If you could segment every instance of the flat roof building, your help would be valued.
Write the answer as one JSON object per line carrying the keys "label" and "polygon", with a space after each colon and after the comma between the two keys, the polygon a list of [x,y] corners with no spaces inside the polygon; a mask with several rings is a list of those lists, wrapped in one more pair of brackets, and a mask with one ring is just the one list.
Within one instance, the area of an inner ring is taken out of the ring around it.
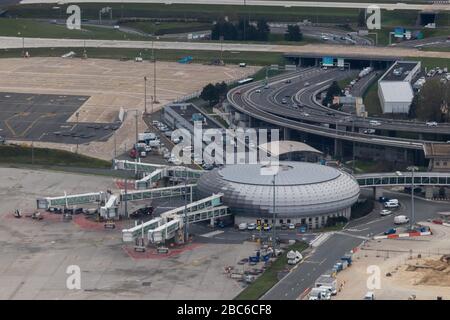
{"label": "flat roof building", "polygon": [[398,61],[392,65],[378,81],[378,95],[383,113],[409,113],[410,106],[414,96],[414,94],[411,83],[421,70],[421,63],[414,61]]}

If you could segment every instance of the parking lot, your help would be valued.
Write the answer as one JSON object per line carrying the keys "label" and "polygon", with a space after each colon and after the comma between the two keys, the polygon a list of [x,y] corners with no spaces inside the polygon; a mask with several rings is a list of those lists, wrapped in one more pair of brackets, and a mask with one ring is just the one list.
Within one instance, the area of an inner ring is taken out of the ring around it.
{"label": "parking lot", "polygon": [[68,122],[69,117],[76,112],[77,109],[89,99],[89,96],[67,95],[35,94],[31,94],[4,92],[0,92],[0,134],[7,139],[33,141],[43,141],[69,144],[84,143],[89,141],[106,139],[111,135],[113,131],[119,128],[119,124],[105,123],[92,123],[86,122],[82,123],[72,122]]}

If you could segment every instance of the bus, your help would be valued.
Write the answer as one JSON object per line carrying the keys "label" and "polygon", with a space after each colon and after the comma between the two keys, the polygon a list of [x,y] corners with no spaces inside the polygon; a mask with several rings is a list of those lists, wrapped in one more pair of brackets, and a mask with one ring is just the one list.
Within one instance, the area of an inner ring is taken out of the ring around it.
{"label": "bus", "polygon": [[240,80],[237,82],[240,86],[241,85],[252,82],[254,79],[252,78],[246,78],[244,79]]}

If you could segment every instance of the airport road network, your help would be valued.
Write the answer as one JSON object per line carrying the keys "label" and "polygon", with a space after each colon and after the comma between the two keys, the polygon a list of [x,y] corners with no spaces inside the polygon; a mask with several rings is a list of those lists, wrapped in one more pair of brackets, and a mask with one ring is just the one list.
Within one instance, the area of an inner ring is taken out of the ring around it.
{"label": "airport road network", "polygon": [[[319,104],[314,98],[317,93],[324,90],[333,81],[347,78],[355,73],[333,69],[323,70],[319,68],[307,68],[302,70],[273,78],[269,84],[269,88],[265,89],[260,81],[231,89],[228,94],[228,99],[235,109],[252,117],[278,126],[327,137],[340,139],[349,141],[419,150],[423,150],[423,144],[430,141],[398,138],[379,135],[371,135],[347,130],[352,130],[356,127],[365,128],[383,129],[393,131],[399,131],[439,133],[448,133],[450,129],[449,125],[444,125],[436,127],[429,127],[424,123],[409,121],[378,119],[381,124],[373,127],[369,122],[375,118],[362,119],[343,112],[334,111]],[[279,100],[289,98],[289,103],[284,104]],[[321,124],[330,124],[336,128],[325,127]],[[295,109],[292,105],[298,105],[300,109]],[[292,82],[287,84],[285,80],[289,80]],[[309,85],[305,86],[308,81]]]}
{"label": "airport road network", "polygon": [[376,3],[341,2],[323,1],[325,2],[303,1],[288,1],[254,0],[249,0],[245,1],[241,0],[62,0],[22,0],[21,4],[52,3],[90,3],[94,2],[99,3],[144,3],[181,4],[214,5],[255,6],[268,6],[291,7],[303,7],[326,8],[366,8],[372,5],[376,5],[382,9],[391,10],[450,10],[447,4],[424,4],[398,3]]}
{"label": "airport road network", "polygon": [[[319,56],[332,52],[335,56],[352,54],[353,56],[405,57],[444,58],[450,59],[450,52],[421,51],[414,48],[386,47],[353,46],[339,45],[311,44],[299,46],[291,45],[255,44],[229,43],[183,42],[176,42],[154,41],[153,44],[154,49],[179,50],[198,50],[240,52],[265,52],[284,53],[303,54],[301,53],[315,54]],[[152,49],[152,41],[101,40],[63,39],[39,38],[0,37],[0,49],[4,49],[23,48],[39,48],[82,47],[111,48]]]}
{"label": "airport road network", "polygon": [[[393,227],[393,221],[394,217],[392,215],[383,217],[380,216],[376,210],[367,216],[358,220],[352,221],[341,231],[329,233],[329,238],[323,242],[296,268],[292,271],[263,296],[261,300],[295,300],[306,290],[311,287],[319,276],[332,268],[336,261],[339,261],[341,256],[360,245],[365,240],[372,236],[383,232]],[[415,199],[415,213],[416,221],[423,221],[435,217],[437,213],[448,210],[448,204],[444,203],[436,203],[420,199]],[[393,214],[395,215],[402,214],[410,216],[410,196],[385,193],[386,195],[398,198],[401,203],[401,208]]]}

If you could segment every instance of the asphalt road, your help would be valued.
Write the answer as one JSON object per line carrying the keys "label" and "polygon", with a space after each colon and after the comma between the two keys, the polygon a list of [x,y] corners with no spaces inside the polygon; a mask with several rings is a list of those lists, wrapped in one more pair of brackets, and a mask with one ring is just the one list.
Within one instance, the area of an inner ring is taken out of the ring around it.
{"label": "asphalt road", "polygon": [[[294,7],[334,8],[366,8],[372,5],[378,5],[381,9],[396,10],[430,10],[434,9],[439,10],[450,10],[447,5],[433,4],[423,4],[401,3],[372,3],[368,2],[364,3],[352,2],[342,2],[322,1],[318,2],[308,1],[297,1],[251,0],[247,0],[245,3],[241,0],[172,0],[168,1],[162,0],[66,0],[65,3],[90,3],[94,2],[99,3],[155,3],[178,4],[191,4],[206,5],[210,4],[221,5],[232,5],[241,6],[245,5],[250,6],[271,6]],[[61,0],[22,0],[21,4],[52,3],[57,3]]]}
{"label": "asphalt road", "polygon": [[[339,260],[342,255],[361,244],[367,236],[381,233],[393,227],[393,215],[385,217],[379,217],[376,210],[373,213],[359,220],[352,221],[348,225],[342,232],[336,232],[318,247],[298,266],[262,297],[263,300],[292,300],[296,299],[304,292],[313,285],[315,280],[322,274],[331,269],[335,263]],[[430,218],[436,217],[437,212],[448,211],[448,203],[437,203],[421,199],[416,199],[415,203],[416,221],[423,221]],[[404,214],[410,217],[410,196],[402,194],[392,194],[386,191],[385,195],[399,198],[402,207],[395,214],[395,215]]]}
{"label": "asphalt road", "polygon": [[[447,36],[440,36],[436,37],[431,37],[423,39],[415,40],[404,41],[399,43],[395,43],[391,46],[404,47],[416,48],[427,47],[435,47],[446,48],[450,47],[450,41]],[[450,36],[450,32],[449,30],[449,34]]]}
{"label": "asphalt road", "polygon": [[[367,118],[355,117],[348,113],[334,111],[315,102],[314,99],[316,92],[330,85],[332,81],[336,81],[348,78],[356,78],[359,70],[345,71],[341,71],[337,69],[331,69],[326,71],[315,67],[313,70],[309,70],[301,76],[292,80],[289,84],[281,82],[275,85],[270,90],[262,90],[261,93],[257,93],[255,88],[248,92],[248,99],[251,100],[262,109],[283,116],[288,116],[289,118],[328,124],[335,125],[338,121],[340,126],[352,127],[352,123],[357,128],[373,128],[379,130],[401,131],[408,132],[423,133],[448,134],[450,131],[450,124],[441,124],[437,127],[428,127],[425,122],[420,122],[400,120],[388,120],[384,118],[371,117]],[[362,95],[364,89],[367,88],[366,83],[374,74],[373,73],[357,82],[358,86],[354,89]],[[299,111],[291,107],[294,104],[299,104],[303,106],[303,110]],[[375,127],[370,124],[370,120],[377,120],[382,123]],[[283,99],[289,99],[288,103],[283,104]],[[307,81],[309,86],[304,86]],[[308,116],[303,115],[306,112]],[[328,114],[332,112],[333,116]]]}
{"label": "asphalt road", "polygon": [[[332,44],[355,45],[371,45],[373,44],[372,40],[357,35],[349,36],[347,30],[343,30],[338,27],[331,28],[331,27],[316,26],[300,25],[300,29],[304,37],[316,39],[316,40]],[[287,23],[269,23],[271,33],[278,34],[285,34],[287,30]]]}
{"label": "asphalt road", "polygon": [[[356,46],[318,44],[298,45],[253,44],[235,43],[189,42],[177,42],[153,41],[154,49],[187,50],[229,51],[238,52],[271,52],[300,54],[304,53],[322,55],[332,53],[336,56],[344,55],[380,57],[418,57],[441,58],[450,58],[450,52],[421,51],[414,48],[384,47]],[[115,48],[130,48],[141,49],[145,48],[152,49],[152,42],[146,41],[103,40],[63,39],[39,38],[24,38],[24,43],[26,48],[39,48],[43,47],[52,48],[82,47]],[[7,49],[22,48],[22,37],[0,37],[0,48]]]}

